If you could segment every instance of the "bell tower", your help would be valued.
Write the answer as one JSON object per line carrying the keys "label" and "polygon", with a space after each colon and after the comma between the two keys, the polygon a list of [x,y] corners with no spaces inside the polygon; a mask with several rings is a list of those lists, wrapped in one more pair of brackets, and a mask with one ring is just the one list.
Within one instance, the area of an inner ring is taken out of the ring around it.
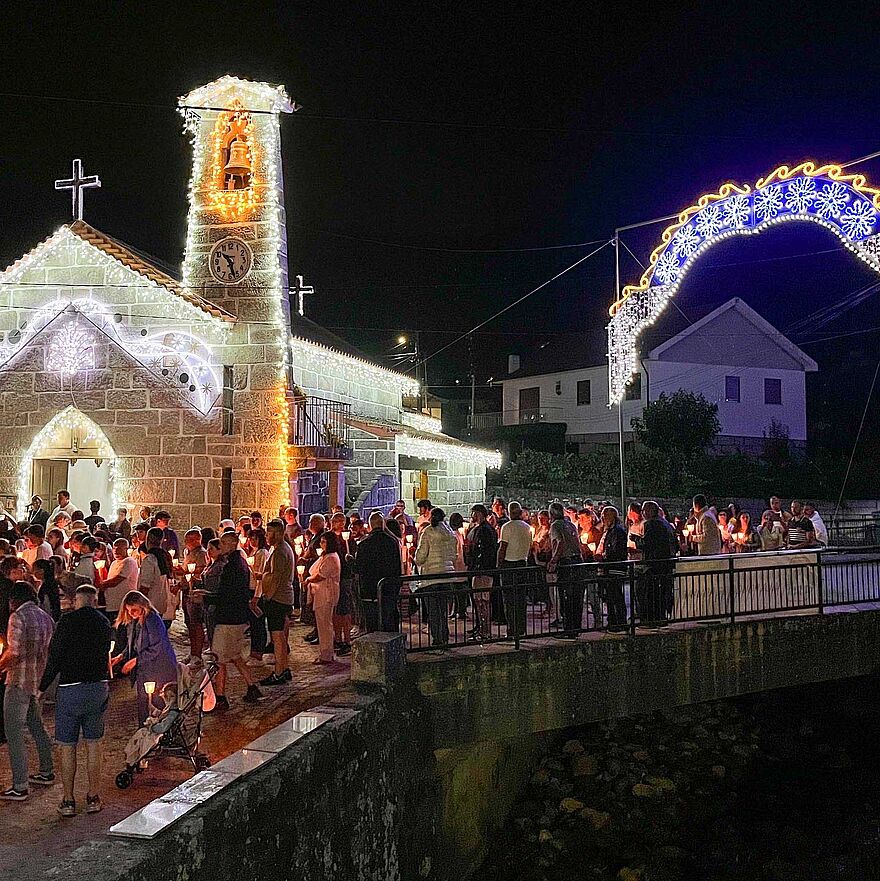
{"label": "bell tower", "polygon": [[178,99],[193,146],[193,163],[189,191],[189,215],[182,281],[193,292],[231,313],[243,322],[277,321],[285,332],[289,325],[287,246],[281,154],[279,113],[293,111],[293,106],[283,87],[225,76]]}

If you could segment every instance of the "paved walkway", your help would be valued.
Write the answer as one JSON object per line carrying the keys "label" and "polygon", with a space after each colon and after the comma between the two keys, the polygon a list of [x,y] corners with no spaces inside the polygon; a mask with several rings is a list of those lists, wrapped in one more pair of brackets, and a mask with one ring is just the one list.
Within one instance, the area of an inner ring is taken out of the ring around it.
{"label": "paved walkway", "polygon": [[[180,759],[162,759],[152,762],[147,771],[137,776],[131,788],[122,792],[114,784],[115,775],[124,767],[123,749],[137,725],[133,690],[127,680],[114,680],[107,720],[102,795],[105,807],[99,815],[87,815],[81,811],[85,804],[85,767],[77,775],[78,816],[64,820],[55,811],[62,795],[60,782],[49,788],[32,787],[30,798],[24,803],[0,802],[0,876],[22,880],[37,878],[73,850],[100,835],[117,822],[192,776],[192,768]],[[318,651],[301,640],[308,628],[297,625],[291,631],[293,685],[263,689],[264,699],[257,705],[242,704],[243,683],[236,670],[231,672],[228,690],[231,706],[229,712],[204,717],[202,749],[215,762],[246,745],[266,731],[295,714],[324,703],[348,684],[350,669],[348,657],[329,668],[311,663]],[[0,747],[0,784],[4,789],[12,783],[6,745]],[[175,623],[171,633],[179,656],[188,654],[183,626]],[[53,708],[44,708],[44,723],[51,736],[54,729]],[[268,668],[252,668],[261,677],[268,674]],[[32,750],[32,771],[36,771],[36,755]],[[80,760],[84,762],[84,750],[80,746]]]}

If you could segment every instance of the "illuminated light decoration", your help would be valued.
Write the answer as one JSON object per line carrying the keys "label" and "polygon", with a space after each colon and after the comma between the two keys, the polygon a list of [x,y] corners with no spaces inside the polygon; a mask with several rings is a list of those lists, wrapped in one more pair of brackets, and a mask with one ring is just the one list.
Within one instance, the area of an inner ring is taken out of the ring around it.
{"label": "illuminated light decoration", "polygon": [[294,337],[290,339],[291,362],[295,369],[304,369],[319,375],[341,376],[369,387],[373,386],[384,391],[405,396],[416,396],[419,392],[419,382],[411,377],[317,344],[300,337]]}
{"label": "illuminated light decoration", "polygon": [[435,433],[442,433],[442,423],[440,419],[421,413],[412,412],[403,410],[401,414],[401,422],[418,430]]}
{"label": "illuminated light decoration", "polygon": [[[207,345],[187,331],[158,330],[147,334],[116,322],[105,306],[92,299],[81,298],[73,300],[54,300],[30,315],[25,326],[5,335],[0,342],[0,371],[41,332],[52,330],[57,321],[60,329],[53,334],[49,349],[49,367],[57,367],[65,376],[93,366],[93,350],[95,339],[89,328],[97,329],[152,374],[180,392],[181,396],[203,414],[207,414],[218,399],[221,387],[218,369],[212,362],[212,354]],[[74,322],[62,324],[66,315],[76,316]],[[92,360],[85,362],[86,347]],[[87,338],[91,339],[87,348]]]}
{"label": "illuminated light decoration", "polygon": [[[236,98],[230,110],[218,114],[210,140],[209,148],[210,154],[205,209],[217,213],[225,222],[244,221],[250,219],[264,199],[263,189],[265,185],[260,178],[257,170],[260,160],[259,149],[250,114]],[[226,163],[229,156],[230,144],[236,140],[244,141],[249,169],[247,186],[239,189],[227,189],[226,184]]]}
{"label": "illuminated light decoration", "polygon": [[48,366],[53,370],[57,370],[64,376],[71,376],[81,371],[94,367],[94,355],[95,337],[77,323],[70,323],[53,335],[48,351]]}
{"label": "illuminated light decoration", "polygon": [[36,435],[21,460],[18,478],[18,519],[25,519],[27,515],[26,507],[30,500],[33,463],[46,452],[51,451],[57,454],[63,435],[67,432],[76,432],[80,446],[92,445],[87,455],[79,458],[100,458],[108,463],[110,484],[112,497],[112,509],[116,510],[121,506],[116,484],[117,458],[113,448],[103,431],[88,417],[74,406],[69,406],[51,419]]}
{"label": "illuminated light decoration", "polygon": [[698,257],[713,244],[735,235],[753,235],[781,222],[808,221],[821,225],[835,234],[846,247],[880,274],[880,190],[868,186],[864,175],[844,173],[842,166],[804,162],[794,166],[780,166],[752,186],[726,183],[715,193],[707,194],[679,214],[676,222],[666,228],[638,285],[626,285],[610,309],[611,320],[608,325],[609,407],[621,401],[628,383],[638,368],[637,340],[640,334],[658,318]]}
{"label": "illuminated light decoration", "polygon": [[[277,399],[275,409],[278,479],[282,499],[289,501],[289,414],[286,396],[290,358],[289,343],[289,319],[283,304],[286,300],[287,279],[281,256],[287,248],[280,172],[281,166],[280,113],[296,109],[283,87],[226,76],[193,90],[179,99],[179,109],[184,119],[184,128],[191,135],[193,150],[193,168],[189,188],[189,211],[183,277],[185,285],[192,288],[205,282],[205,254],[198,239],[205,231],[224,223],[258,219],[262,228],[258,252],[253,257],[272,255],[271,265],[260,270],[265,297],[274,305],[272,319],[276,332],[277,349],[281,354],[277,366]],[[227,190],[223,188],[226,148],[236,128],[247,144],[250,169],[249,187],[238,190]]]}
{"label": "illuminated light decoration", "polygon": [[421,458],[450,460],[496,469],[501,467],[502,457],[499,452],[475,447],[456,444],[452,440],[445,442],[412,437],[404,433],[395,435],[396,450],[399,454]]}

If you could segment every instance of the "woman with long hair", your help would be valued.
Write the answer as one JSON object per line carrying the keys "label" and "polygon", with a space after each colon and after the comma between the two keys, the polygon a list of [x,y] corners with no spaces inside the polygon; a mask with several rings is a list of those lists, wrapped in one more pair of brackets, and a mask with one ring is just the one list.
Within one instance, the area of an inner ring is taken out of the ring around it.
{"label": "woman with long hair", "polygon": [[[265,529],[261,527],[253,527],[247,535],[247,539],[244,548],[246,558],[251,570],[251,584],[250,591],[252,599],[257,593],[257,587],[262,577],[270,553]],[[263,655],[268,652],[269,638],[265,617],[261,611],[255,615],[253,607],[249,607],[250,653],[249,666],[264,666]]]}
{"label": "woman with long hair", "polygon": [[327,531],[320,536],[320,555],[311,568],[305,582],[308,587],[313,606],[319,638],[319,656],[313,661],[317,664],[331,664],[334,660],[334,644],[333,611],[339,599],[341,572],[341,541],[333,532]]}
{"label": "woman with long hair", "polygon": [[162,618],[148,598],[139,591],[130,591],[123,600],[116,621],[116,626],[125,625],[127,634],[127,644],[123,652],[112,659],[113,666],[124,660],[120,673],[131,676],[137,695],[138,722],[143,725],[148,716],[152,699],[146,692],[144,685],[149,681],[155,684],[154,694],[160,694],[165,684],[177,681],[177,660]]}
{"label": "woman with long hair", "polygon": [[[430,524],[422,529],[415,556],[415,562],[421,574],[454,573],[458,550],[456,535],[445,521],[445,513],[443,509],[436,507],[430,511]],[[449,636],[446,608],[446,598],[438,593],[452,590],[453,579],[442,581],[432,579],[426,582],[425,589],[433,594],[428,599],[428,616],[432,645],[441,648],[449,644]]]}

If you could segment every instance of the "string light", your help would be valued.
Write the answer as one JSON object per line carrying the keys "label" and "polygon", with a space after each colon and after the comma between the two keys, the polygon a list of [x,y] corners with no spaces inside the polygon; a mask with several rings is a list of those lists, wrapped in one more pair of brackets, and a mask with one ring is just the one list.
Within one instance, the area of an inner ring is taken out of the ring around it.
{"label": "string light", "polygon": [[397,452],[402,455],[406,455],[422,458],[450,460],[465,463],[496,469],[501,467],[502,457],[499,452],[465,445],[460,445],[450,441],[449,443],[413,437],[405,433],[399,433],[395,438]]}
{"label": "string light", "polygon": [[[211,156],[208,172],[208,186],[206,190],[206,206],[208,210],[215,212],[226,222],[248,220],[263,201],[262,189],[264,185],[260,179],[257,171],[260,158],[259,148],[250,115],[236,98],[230,111],[219,113],[210,138],[209,148]],[[245,144],[248,155],[249,166],[248,185],[240,189],[226,189],[225,160],[230,143],[238,138]]]}
{"label": "string light", "polygon": [[18,478],[18,517],[23,520],[26,516],[26,507],[31,495],[31,482],[34,460],[43,457],[50,452],[57,455],[59,449],[64,446],[65,434],[76,435],[80,452],[84,446],[92,445],[87,458],[101,459],[109,465],[109,482],[112,497],[111,504],[113,511],[121,507],[117,485],[117,458],[113,448],[103,431],[87,416],[73,406],[68,406],[49,421],[36,435],[21,460]]}
{"label": "string light", "polygon": [[57,369],[63,376],[69,376],[94,366],[94,349],[95,339],[93,335],[76,324],[68,324],[53,336],[48,352],[49,361],[53,369]]}
{"label": "string light", "polygon": [[291,356],[294,369],[307,370],[319,376],[331,376],[346,382],[353,382],[368,387],[372,387],[401,396],[417,396],[420,388],[418,381],[408,376],[317,344],[300,337],[293,337],[290,341]]}
{"label": "string light", "polygon": [[608,326],[609,406],[620,402],[638,365],[637,341],[642,332],[657,320],[695,262],[709,247],[732,236],[757,234],[770,227],[789,221],[811,221],[834,233],[844,246],[880,273],[880,237],[877,232],[880,215],[880,190],[868,186],[863,175],[845,173],[840,165],[803,162],[794,166],[780,166],[751,186],[726,183],[715,193],[702,195],[696,203],[680,213],[677,222],[666,228],[638,285],[627,285],[610,309],[611,319]]}
{"label": "string light", "polygon": [[408,411],[403,411],[401,418],[402,422],[418,430],[434,433],[442,433],[442,423],[440,419],[421,413],[416,413]]}

